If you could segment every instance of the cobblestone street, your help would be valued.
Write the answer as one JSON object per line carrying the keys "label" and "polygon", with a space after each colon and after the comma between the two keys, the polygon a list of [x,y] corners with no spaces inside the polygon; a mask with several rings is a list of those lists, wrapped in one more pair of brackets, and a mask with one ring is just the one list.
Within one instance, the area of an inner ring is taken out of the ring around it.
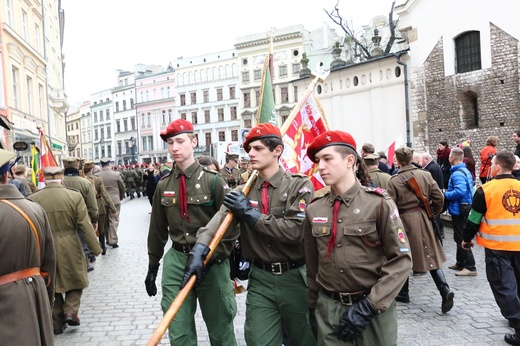
{"label": "cobblestone street", "polygon": [[[157,281],[159,293],[151,298],[146,294],[144,283],[148,265],[146,241],[151,208],[146,197],[132,200],[125,199],[122,205],[119,229],[119,249],[108,248],[106,256],[98,256],[95,264],[95,270],[89,274],[90,286],[84,290],[80,312],[81,325],[77,327],[68,327],[63,334],[55,337],[56,345],[104,345],[145,345],[162,318],[162,312],[160,308],[160,273]],[[474,250],[477,265],[478,277],[456,277],[454,271],[446,268],[454,263],[455,247],[451,228],[446,228],[445,249],[449,261],[444,264],[444,271],[449,284],[455,293],[455,306],[448,314],[442,314],[440,309],[441,298],[430,275],[416,276],[411,277],[410,286],[411,304],[398,304],[399,336],[398,345],[507,345],[503,340],[504,334],[513,332],[499,312],[486,279],[483,248],[477,246]],[[241,294],[237,296],[238,312],[235,322],[235,331],[239,345],[245,345],[243,330],[245,318],[245,294]],[[197,324],[199,335],[199,345],[210,345],[209,340],[201,314],[197,313]],[[167,335],[162,340],[161,345],[168,345]]]}

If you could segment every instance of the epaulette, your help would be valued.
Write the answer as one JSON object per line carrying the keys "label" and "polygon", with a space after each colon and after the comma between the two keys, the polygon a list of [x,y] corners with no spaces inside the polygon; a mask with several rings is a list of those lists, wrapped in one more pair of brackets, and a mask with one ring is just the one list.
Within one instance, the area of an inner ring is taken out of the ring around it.
{"label": "epaulette", "polygon": [[202,169],[207,172],[215,174],[220,175],[220,172],[215,171],[208,168],[204,166],[202,166]]}
{"label": "epaulette", "polygon": [[377,188],[371,187],[363,187],[366,192],[377,194],[385,198],[385,199],[389,199],[391,198],[388,194],[385,189],[378,187]]}
{"label": "epaulette", "polygon": [[323,188],[316,191],[315,190],[314,197],[310,202],[309,205],[318,200],[329,196],[331,191],[329,186],[327,186]]}
{"label": "epaulette", "polygon": [[296,177],[302,178],[307,177],[307,175],[302,173],[296,172],[289,172],[290,175]]}

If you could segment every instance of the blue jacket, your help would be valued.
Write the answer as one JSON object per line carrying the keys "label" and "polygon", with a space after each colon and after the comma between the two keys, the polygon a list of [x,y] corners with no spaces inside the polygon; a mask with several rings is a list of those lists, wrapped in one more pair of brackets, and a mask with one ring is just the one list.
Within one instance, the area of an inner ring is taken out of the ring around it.
{"label": "blue jacket", "polygon": [[461,163],[451,167],[451,175],[449,180],[447,189],[445,193],[445,197],[448,202],[448,210],[451,215],[460,215],[460,203],[465,203],[472,204],[472,190],[474,183],[473,179],[469,171],[466,167],[465,163]]}

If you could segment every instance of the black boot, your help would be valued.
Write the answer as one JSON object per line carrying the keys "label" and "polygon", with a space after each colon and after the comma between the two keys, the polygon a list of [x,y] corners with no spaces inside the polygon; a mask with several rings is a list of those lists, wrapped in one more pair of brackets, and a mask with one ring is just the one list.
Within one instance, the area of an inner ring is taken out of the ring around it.
{"label": "black boot", "polygon": [[403,286],[398,294],[395,299],[397,302],[406,303],[410,303],[409,292],[409,279],[408,277]]}
{"label": "black boot", "polygon": [[504,337],[505,342],[511,345],[520,345],[520,328],[515,328],[515,334],[506,334]]}
{"label": "black boot", "polygon": [[437,287],[440,292],[442,298],[442,302],[441,307],[442,313],[446,313],[452,309],[454,302],[454,293],[449,287],[447,283],[442,269],[438,269],[430,271],[430,273]]}
{"label": "black boot", "polygon": [[105,233],[100,233],[98,237],[99,242],[102,249],[102,253],[100,254],[105,255],[106,253],[105,235]]}

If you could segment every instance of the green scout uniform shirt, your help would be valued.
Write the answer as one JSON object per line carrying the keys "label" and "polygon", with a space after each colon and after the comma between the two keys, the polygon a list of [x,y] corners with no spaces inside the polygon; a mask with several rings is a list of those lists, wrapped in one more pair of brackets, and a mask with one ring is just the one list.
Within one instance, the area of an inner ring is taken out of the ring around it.
{"label": "green scout uniform shirt", "polygon": [[[268,263],[293,261],[304,258],[303,231],[303,223],[307,206],[311,199],[314,191],[311,181],[305,176],[286,172],[282,168],[268,181],[272,184],[268,189],[270,202],[268,215],[262,215],[257,222],[254,229],[250,229],[243,221],[240,225],[242,253],[243,257],[251,260],[258,259]],[[210,222],[207,226],[202,228],[198,234],[198,241],[207,245],[228,211],[224,205],[219,212]],[[264,181],[259,175],[248,196],[251,206],[260,211],[262,210],[262,197],[261,185]],[[237,222],[236,218],[228,230],[234,230]]]}
{"label": "green scout uniform shirt", "polygon": [[63,185],[70,189],[76,190],[81,193],[87,207],[89,217],[92,223],[98,223],[98,208],[96,200],[95,190],[91,183],[86,179],[78,175],[69,175],[65,174],[63,181]]}
{"label": "green scout uniform shirt", "polygon": [[[216,173],[204,168],[196,160],[185,172],[189,221],[181,218],[179,203],[179,181],[181,170],[176,166],[171,174],[162,179],[158,184],[154,196],[148,239],[149,264],[154,265],[158,264],[163,254],[165,245],[169,236],[174,243],[189,245],[193,246],[196,242],[196,233],[199,228],[205,226],[221,206],[226,192],[224,188],[226,182]],[[226,236],[214,252],[212,258],[221,261],[227,259],[233,247],[236,237],[230,238]]]}
{"label": "green scout uniform shirt", "polygon": [[[333,219],[333,204],[337,196],[333,190],[312,202],[308,209],[305,224],[305,248],[307,268],[307,277],[309,288],[309,307],[314,308],[321,287],[328,291],[342,293],[351,293],[369,290],[368,298],[376,311],[381,312],[385,311],[395,298],[407,278],[412,265],[411,253],[408,241],[395,204],[387,193],[380,189],[369,188],[357,183],[341,196],[342,200],[338,214],[336,241],[329,258],[327,254]],[[380,240],[381,245],[375,245]]]}

